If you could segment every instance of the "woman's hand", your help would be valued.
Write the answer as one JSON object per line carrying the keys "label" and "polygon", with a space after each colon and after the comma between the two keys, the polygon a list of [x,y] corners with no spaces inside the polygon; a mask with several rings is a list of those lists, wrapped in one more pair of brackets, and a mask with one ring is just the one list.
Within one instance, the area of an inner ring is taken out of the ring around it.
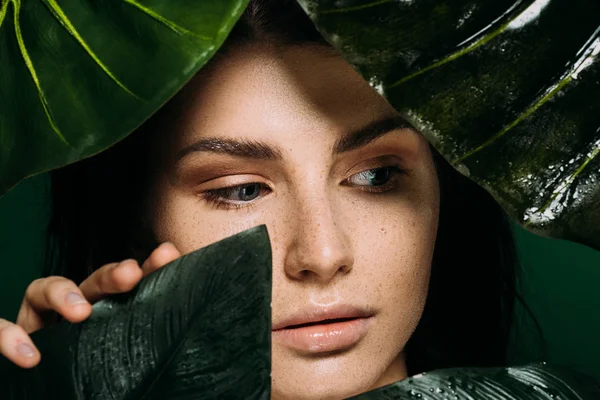
{"label": "woman's hand", "polygon": [[48,312],[56,312],[72,323],[81,322],[90,316],[92,309],[90,305],[111,294],[127,292],[134,288],[142,278],[181,256],[176,247],[170,243],[164,243],[153,251],[140,268],[136,260],[126,260],[119,263],[108,264],[97,270],[86,279],[79,287],[72,281],[60,276],[53,276],[35,280],[28,286],[18,314],[16,324],[0,318],[0,353],[19,366],[25,368],[30,368],[35,366],[40,362],[41,356],[28,334],[48,325],[47,318]]}

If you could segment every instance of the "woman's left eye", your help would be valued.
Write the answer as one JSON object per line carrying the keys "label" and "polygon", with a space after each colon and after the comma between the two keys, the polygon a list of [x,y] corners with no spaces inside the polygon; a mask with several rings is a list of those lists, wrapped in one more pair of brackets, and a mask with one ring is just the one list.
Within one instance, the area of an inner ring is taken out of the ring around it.
{"label": "woman's left eye", "polygon": [[391,166],[381,167],[367,170],[356,174],[348,178],[347,182],[352,186],[364,187],[366,190],[375,191],[383,191],[394,185],[394,178],[399,174],[403,173],[403,170],[397,167]]}

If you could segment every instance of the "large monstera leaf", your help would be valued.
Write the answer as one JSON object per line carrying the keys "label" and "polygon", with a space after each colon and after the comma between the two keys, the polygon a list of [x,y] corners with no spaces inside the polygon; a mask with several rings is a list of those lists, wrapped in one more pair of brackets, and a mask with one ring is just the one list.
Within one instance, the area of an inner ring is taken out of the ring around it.
{"label": "large monstera leaf", "polygon": [[181,88],[186,81],[207,62],[223,42],[249,0],[104,0],[84,1],[62,0],[0,0],[0,196],[25,177],[71,163],[104,150],[130,133]]}
{"label": "large monstera leaf", "polygon": [[271,327],[271,250],[266,228],[261,225],[184,256],[148,276],[131,292],[111,297],[94,304],[92,314],[86,321],[76,324],[65,322],[35,332],[30,336],[43,355],[40,364],[32,369],[21,369],[0,358],[0,383],[2,400],[49,399],[73,400],[180,399],[249,399],[266,400],[270,399]]}
{"label": "large monstera leaf", "polygon": [[489,190],[515,219],[533,231],[559,238],[574,240],[600,249],[600,76],[600,2],[593,0],[334,0],[299,0],[320,31],[369,82],[383,95],[459,170]]}

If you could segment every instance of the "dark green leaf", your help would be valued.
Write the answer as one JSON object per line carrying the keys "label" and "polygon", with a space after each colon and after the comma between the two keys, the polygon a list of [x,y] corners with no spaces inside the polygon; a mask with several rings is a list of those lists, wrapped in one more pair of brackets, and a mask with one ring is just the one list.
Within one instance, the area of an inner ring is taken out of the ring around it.
{"label": "dark green leaf", "polygon": [[80,324],[63,323],[32,333],[32,339],[43,355],[38,367],[28,370],[11,365],[6,359],[0,359],[0,377],[3,400],[32,399],[90,400],[143,399],[270,399],[271,293],[271,251],[266,228],[262,225],[182,257],[147,277],[131,292],[102,300],[94,305],[92,316]]}
{"label": "dark green leaf", "polygon": [[600,249],[600,88],[600,2],[593,0],[482,0],[299,0],[323,34],[395,108],[428,137],[437,149],[462,172],[489,190],[515,219],[533,231],[559,238],[574,240]]}
{"label": "dark green leaf", "polygon": [[419,375],[352,398],[356,400],[401,400],[405,399],[416,400],[557,400],[597,400],[600,395],[600,382],[567,370],[542,364],[534,364],[523,367],[509,368],[465,368],[440,370]]}
{"label": "dark green leaf", "polygon": [[248,0],[206,0],[198,1],[176,0],[105,0],[83,1],[51,0],[0,0],[0,196],[25,177],[61,166],[100,152],[129,134],[181,88],[206,62],[220,46],[246,6]]}

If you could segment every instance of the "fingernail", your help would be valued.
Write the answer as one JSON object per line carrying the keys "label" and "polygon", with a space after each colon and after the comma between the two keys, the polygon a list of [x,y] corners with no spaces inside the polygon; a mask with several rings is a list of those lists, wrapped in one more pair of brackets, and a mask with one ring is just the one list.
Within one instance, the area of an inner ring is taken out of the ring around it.
{"label": "fingernail", "polygon": [[87,302],[80,294],[73,292],[69,292],[66,296],[66,301],[71,304],[75,305],[76,304],[82,304]]}
{"label": "fingernail", "polygon": [[20,343],[16,348],[18,353],[22,356],[24,357],[28,357],[29,358],[34,356],[35,352],[31,346],[25,343]]}
{"label": "fingernail", "polygon": [[160,248],[167,246],[167,245],[174,246],[172,243],[167,241],[168,242],[164,242],[158,247],[162,247]]}

